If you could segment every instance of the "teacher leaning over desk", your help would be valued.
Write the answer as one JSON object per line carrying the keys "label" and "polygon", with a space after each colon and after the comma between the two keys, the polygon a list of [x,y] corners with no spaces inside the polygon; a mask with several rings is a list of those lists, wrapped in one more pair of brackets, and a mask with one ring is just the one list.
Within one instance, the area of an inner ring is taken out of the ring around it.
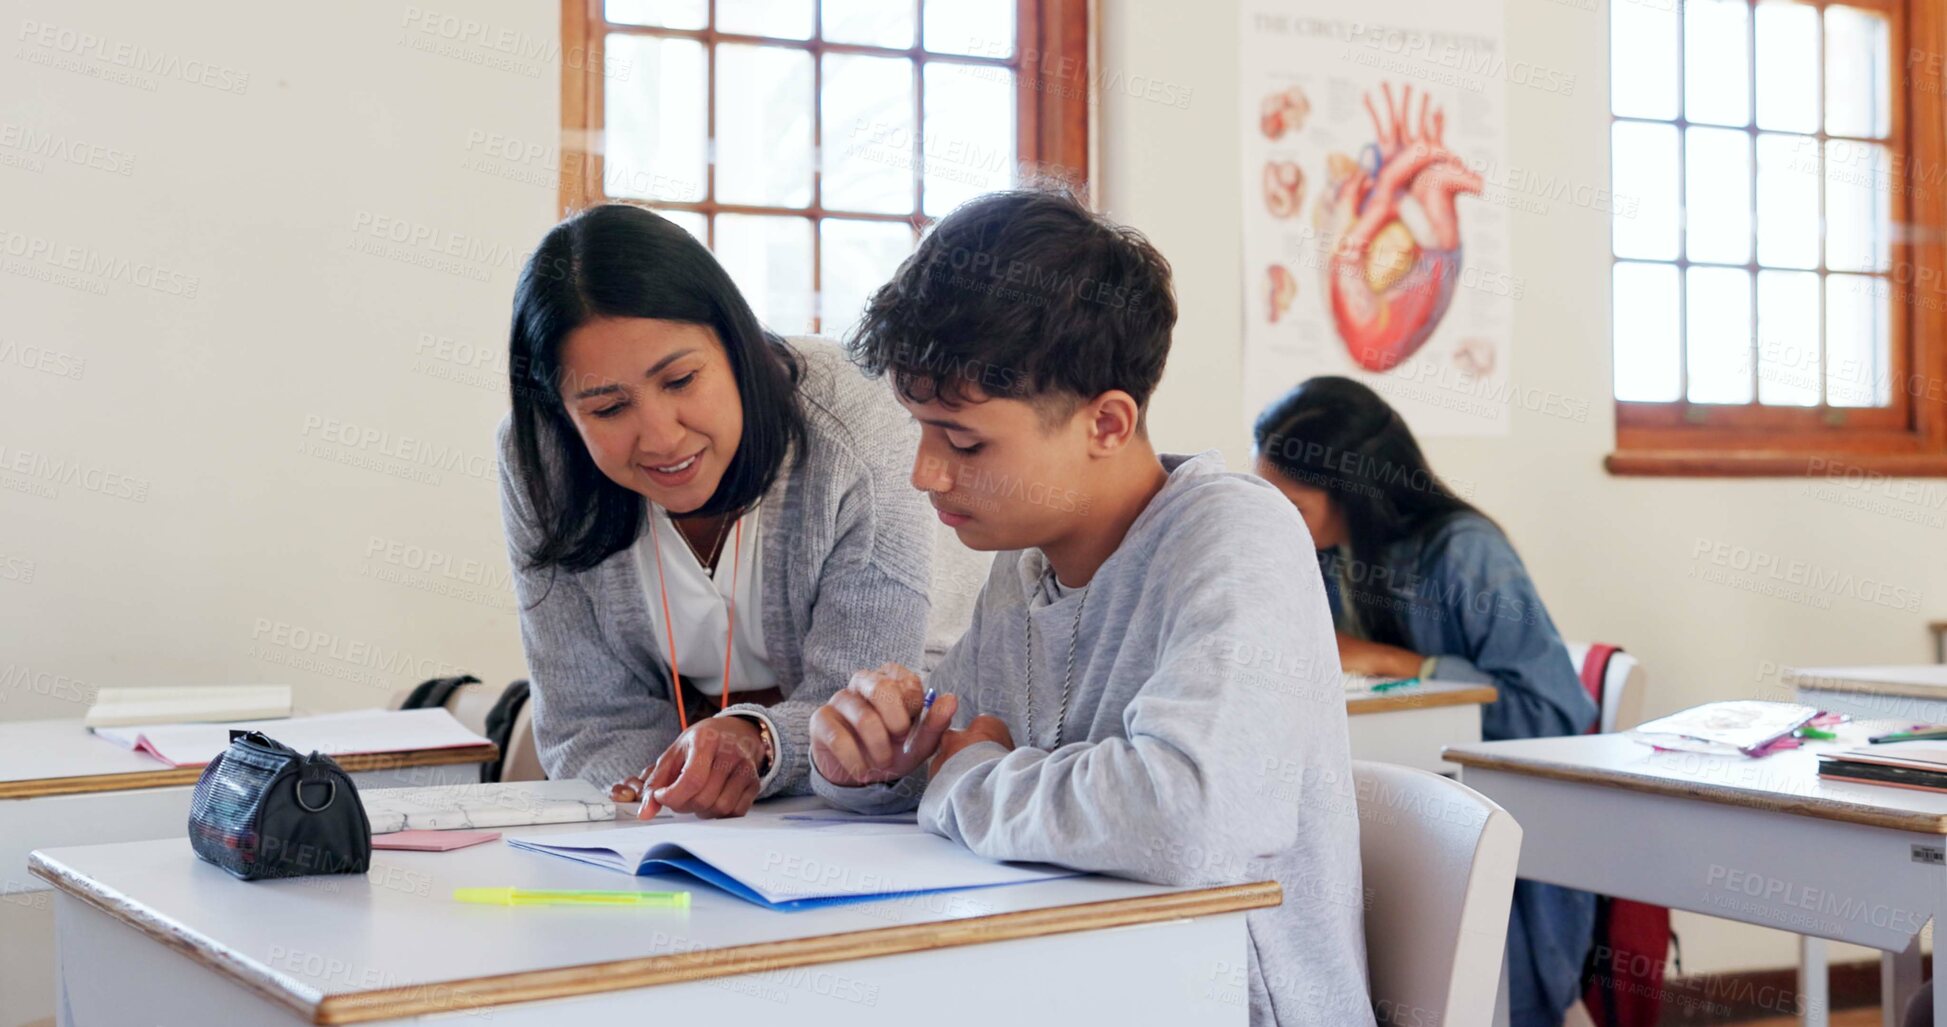
{"label": "teacher leaning over desk", "polygon": [[934,535],[925,498],[909,486],[906,461],[918,431],[884,388],[860,375],[835,345],[768,333],[710,252],[682,228],[640,207],[607,204],[584,211],[551,229],[524,267],[516,288],[510,346],[512,412],[500,427],[502,510],[513,565],[541,761],[549,775],[609,783],[614,799],[708,816],[741,816],[758,797],[807,791],[808,718],[861,667],[921,657],[926,641]]}

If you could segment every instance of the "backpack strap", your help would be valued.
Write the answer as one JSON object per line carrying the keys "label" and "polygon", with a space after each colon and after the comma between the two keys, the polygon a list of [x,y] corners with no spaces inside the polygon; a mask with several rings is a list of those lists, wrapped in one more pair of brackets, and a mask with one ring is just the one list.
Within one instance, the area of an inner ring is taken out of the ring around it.
{"label": "backpack strap", "polygon": [[403,702],[401,709],[418,709],[444,706],[454,691],[463,685],[479,683],[480,679],[469,674],[451,677],[430,679],[415,686]]}
{"label": "backpack strap", "polygon": [[529,699],[530,683],[526,678],[513,682],[503,691],[485,718],[486,735],[498,748],[501,754],[499,759],[481,766],[481,779],[482,783],[493,783],[499,781],[519,714]]}
{"label": "backpack strap", "polygon": [[1620,647],[1601,643],[1592,643],[1578,671],[1581,683],[1598,708],[1599,714],[1596,722],[1587,733],[1592,734],[1599,733],[1601,726],[1600,712],[1604,706],[1607,673],[1611,660],[1616,653],[1622,651]]}

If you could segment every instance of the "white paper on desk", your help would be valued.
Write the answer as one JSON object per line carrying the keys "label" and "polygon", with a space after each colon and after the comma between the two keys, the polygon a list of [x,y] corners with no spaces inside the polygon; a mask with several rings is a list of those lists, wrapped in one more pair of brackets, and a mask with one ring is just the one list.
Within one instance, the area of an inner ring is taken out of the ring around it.
{"label": "white paper on desk", "polygon": [[464,727],[443,707],[409,710],[364,710],[283,719],[214,724],[181,724],[95,729],[96,736],[177,766],[203,766],[228,747],[231,730],[257,730],[301,753],[320,752],[329,755],[406,751],[486,745],[488,740]]}
{"label": "white paper on desk", "polygon": [[1044,864],[994,862],[974,855],[955,843],[911,825],[887,823],[846,824],[779,820],[756,826],[723,827],[732,821],[683,821],[603,832],[509,838],[510,846],[573,859],[625,873],[660,872],[659,859],[723,886],[684,862],[700,864],[754,894],[731,893],[773,908],[791,908],[833,901],[1025,883],[1079,875],[1074,871]]}
{"label": "white paper on desk", "polygon": [[1815,707],[1790,703],[1748,700],[1733,700],[1702,704],[1640,725],[1626,733],[1634,740],[1663,749],[1727,755],[1743,754],[1751,755],[1808,723],[1819,713]]}

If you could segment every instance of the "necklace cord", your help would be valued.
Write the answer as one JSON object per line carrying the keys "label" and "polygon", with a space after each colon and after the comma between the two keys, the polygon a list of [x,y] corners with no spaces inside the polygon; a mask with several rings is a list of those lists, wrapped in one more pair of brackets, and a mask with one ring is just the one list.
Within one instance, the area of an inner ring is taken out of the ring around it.
{"label": "necklace cord", "polygon": [[[660,597],[664,621],[672,687],[672,698],[679,716],[679,732],[687,732],[689,726],[679,670],[677,651],[660,548],[659,531],[651,524],[652,549],[656,562]],[[730,669],[735,620],[735,593],[741,565],[741,549],[742,521],[740,517],[736,527],[734,543],[737,548],[733,558],[733,573],[728,608],[726,643],[722,676],[723,686],[720,710],[728,708],[730,693]],[[722,542],[728,527],[727,523],[721,527],[713,552]]]}

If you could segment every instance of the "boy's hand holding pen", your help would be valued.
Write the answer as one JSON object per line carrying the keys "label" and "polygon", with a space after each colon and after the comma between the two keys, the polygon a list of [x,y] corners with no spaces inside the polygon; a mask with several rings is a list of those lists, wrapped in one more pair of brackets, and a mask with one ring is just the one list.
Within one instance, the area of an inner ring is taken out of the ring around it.
{"label": "boy's hand holding pen", "polygon": [[901,779],[935,753],[957,710],[957,697],[928,690],[916,673],[900,665],[890,663],[873,670],[861,671],[812,716],[810,726],[811,756],[821,774],[833,784],[849,787]]}

